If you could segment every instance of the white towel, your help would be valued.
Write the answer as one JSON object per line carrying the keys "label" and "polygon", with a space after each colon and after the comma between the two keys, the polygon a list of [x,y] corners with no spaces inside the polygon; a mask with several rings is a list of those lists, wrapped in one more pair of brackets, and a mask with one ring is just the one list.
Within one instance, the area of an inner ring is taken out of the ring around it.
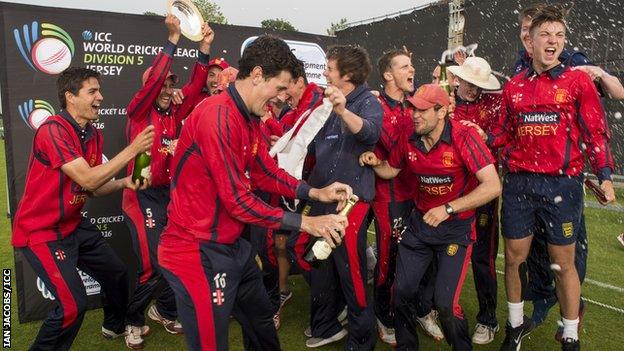
{"label": "white towel", "polygon": [[[333,106],[327,98],[323,98],[323,104],[312,111],[308,110],[303,113],[298,119],[295,125],[276,142],[269,152],[272,157],[277,156],[278,166],[300,181],[302,177],[303,166],[307,152],[308,146],[323,126],[332,112]],[[301,122],[309,113],[310,115],[301,127],[296,135],[292,137],[293,133]]]}

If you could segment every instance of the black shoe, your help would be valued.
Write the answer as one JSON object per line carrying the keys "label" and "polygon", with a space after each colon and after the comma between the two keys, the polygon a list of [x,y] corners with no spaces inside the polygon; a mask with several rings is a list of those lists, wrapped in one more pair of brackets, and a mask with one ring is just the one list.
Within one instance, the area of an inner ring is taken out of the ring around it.
{"label": "black shoe", "polygon": [[580,344],[579,340],[575,340],[571,338],[567,338],[563,340],[562,339],[561,345],[562,343],[562,351],[580,351]]}
{"label": "black shoe", "polygon": [[524,315],[523,320],[523,324],[515,328],[512,328],[508,321],[506,327],[506,335],[503,343],[501,346],[500,351],[519,351],[521,347],[521,342],[524,337],[530,334],[533,329],[533,324],[530,318]]}

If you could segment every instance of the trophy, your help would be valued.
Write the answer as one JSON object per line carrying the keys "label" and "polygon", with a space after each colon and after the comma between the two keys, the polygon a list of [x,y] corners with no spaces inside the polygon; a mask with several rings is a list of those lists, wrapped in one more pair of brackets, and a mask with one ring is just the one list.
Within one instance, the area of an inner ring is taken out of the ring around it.
{"label": "trophy", "polygon": [[168,0],[167,7],[167,12],[172,14],[180,20],[181,33],[190,40],[197,42],[203,39],[201,28],[204,20],[201,14],[197,8],[192,2],[191,0]]}

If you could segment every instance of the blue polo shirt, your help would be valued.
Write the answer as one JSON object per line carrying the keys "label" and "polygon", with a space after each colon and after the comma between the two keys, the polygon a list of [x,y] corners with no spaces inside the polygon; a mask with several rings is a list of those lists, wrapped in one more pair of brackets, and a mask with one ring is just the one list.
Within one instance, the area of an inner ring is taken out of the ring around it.
{"label": "blue polo shirt", "polygon": [[382,108],[376,97],[371,93],[366,85],[358,85],[347,97],[346,108],[363,119],[363,125],[360,131],[355,134],[351,133],[341,118],[333,112],[315,138],[314,151],[316,163],[309,178],[309,184],[314,187],[320,188],[337,181],[350,185],[357,196],[363,201],[372,201],[375,195],[374,178],[374,173],[371,167],[360,167],[359,162],[359,156],[366,151],[372,151],[380,136],[383,114]]}

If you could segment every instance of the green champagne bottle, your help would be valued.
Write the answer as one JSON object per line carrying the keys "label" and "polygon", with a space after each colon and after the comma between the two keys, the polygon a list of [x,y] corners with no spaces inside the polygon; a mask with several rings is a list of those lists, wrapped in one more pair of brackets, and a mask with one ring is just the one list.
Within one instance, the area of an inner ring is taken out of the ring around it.
{"label": "green champagne bottle", "polygon": [[134,160],[134,165],[132,177],[132,182],[136,182],[138,179],[142,185],[144,181],[146,176],[150,169],[151,156],[149,151],[138,153]]}
{"label": "green champagne bottle", "polygon": [[440,69],[439,84],[447,93],[450,97],[451,93],[451,87],[448,81],[447,74],[447,64],[445,63],[441,63],[440,65]]}

